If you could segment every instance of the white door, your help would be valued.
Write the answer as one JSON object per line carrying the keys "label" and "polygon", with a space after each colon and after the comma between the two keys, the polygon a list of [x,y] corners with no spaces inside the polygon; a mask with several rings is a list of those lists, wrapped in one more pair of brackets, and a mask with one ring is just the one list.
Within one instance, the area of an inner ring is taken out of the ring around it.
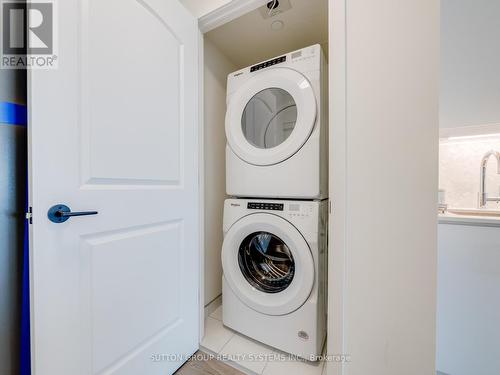
{"label": "white door", "polygon": [[[171,375],[198,346],[199,289],[198,222],[197,102],[198,34],[196,20],[175,0],[66,0],[58,2],[59,69],[51,71],[36,70],[31,72],[29,92],[31,205],[33,209],[31,232],[32,369],[34,375],[81,375],[98,374]],[[66,205],[74,211],[98,211],[97,215],[73,217],[61,224],[49,221],[48,212],[53,205]]]}

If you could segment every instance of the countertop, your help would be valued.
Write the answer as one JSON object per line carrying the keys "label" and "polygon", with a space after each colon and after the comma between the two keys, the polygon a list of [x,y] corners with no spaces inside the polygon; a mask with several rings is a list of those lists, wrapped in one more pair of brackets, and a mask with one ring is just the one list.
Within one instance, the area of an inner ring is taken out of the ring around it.
{"label": "countertop", "polygon": [[466,225],[473,226],[477,226],[500,227],[500,211],[492,210],[470,209],[449,209],[446,213],[438,215],[439,224]]}

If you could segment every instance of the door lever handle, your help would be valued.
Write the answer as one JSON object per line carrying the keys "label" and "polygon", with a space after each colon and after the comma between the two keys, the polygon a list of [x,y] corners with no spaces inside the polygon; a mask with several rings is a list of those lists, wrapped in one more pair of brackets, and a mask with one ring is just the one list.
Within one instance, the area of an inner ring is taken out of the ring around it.
{"label": "door lever handle", "polygon": [[92,211],[72,212],[68,206],[62,204],[58,204],[50,208],[48,212],[48,216],[49,220],[55,223],[62,223],[68,220],[69,218],[77,216],[83,216],[96,215],[99,213],[96,211]]}

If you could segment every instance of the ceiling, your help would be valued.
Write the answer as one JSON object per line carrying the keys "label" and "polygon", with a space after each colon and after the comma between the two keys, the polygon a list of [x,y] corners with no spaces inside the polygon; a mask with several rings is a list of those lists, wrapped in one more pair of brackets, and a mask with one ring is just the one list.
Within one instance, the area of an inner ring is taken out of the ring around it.
{"label": "ceiling", "polygon": [[[268,19],[263,18],[260,8],[248,13],[205,34],[208,39],[239,68],[243,67],[298,49],[314,44],[321,43],[324,51],[327,55],[328,39],[328,0],[289,0],[292,8]],[[284,25],[281,30],[271,30],[271,24],[276,21],[281,21]]]}

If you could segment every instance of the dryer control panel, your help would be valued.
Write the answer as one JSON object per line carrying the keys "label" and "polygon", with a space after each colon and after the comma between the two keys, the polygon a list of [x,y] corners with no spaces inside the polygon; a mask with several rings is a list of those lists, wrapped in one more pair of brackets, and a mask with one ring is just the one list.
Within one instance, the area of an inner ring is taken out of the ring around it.
{"label": "dryer control panel", "polygon": [[285,62],[287,57],[285,55],[262,63],[255,65],[250,68],[250,72],[253,72],[262,69],[278,64]]}

